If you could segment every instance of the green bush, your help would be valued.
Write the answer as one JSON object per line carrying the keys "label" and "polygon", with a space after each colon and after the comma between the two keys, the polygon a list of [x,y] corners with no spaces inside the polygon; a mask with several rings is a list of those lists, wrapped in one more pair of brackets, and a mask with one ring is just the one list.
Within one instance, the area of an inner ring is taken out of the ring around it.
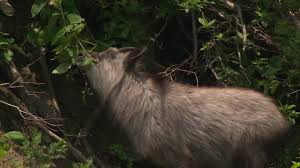
{"label": "green bush", "polygon": [[[47,57],[50,61],[50,67],[53,74],[68,74],[75,64],[79,52],[96,51],[101,51],[111,46],[121,47],[126,46],[148,46],[144,65],[156,65],[152,62],[158,62],[164,67],[170,67],[167,76],[194,84],[211,85],[246,87],[258,90],[273,98],[280,107],[280,111],[287,116],[292,126],[299,125],[300,107],[300,31],[294,21],[299,16],[300,0],[286,0],[236,1],[210,0],[163,0],[159,1],[127,0],[116,0],[112,1],[104,0],[80,0],[76,1],[70,0],[34,0],[30,10],[31,19],[27,20],[23,28],[26,33],[23,37],[15,37],[15,34],[0,33],[0,59],[6,63],[19,58],[15,57],[22,54],[22,59],[31,59],[29,53],[31,49],[42,48],[47,49]],[[29,160],[51,166],[52,154],[61,150],[63,144],[54,144],[45,148],[41,148],[41,137],[40,133],[34,133],[31,140],[25,140],[22,144],[22,150]],[[293,168],[299,166],[295,154],[288,149],[284,149],[283,160],[277,160],[279,167],[290,167],[292,159]],[[110,148],[125,167],[131,167],[134,159],[130,157],[118,146]],[[8,151],[9,146],[0,140],[0,158]],[[11,138],[21,142],[22,137],[18,134],[13,133]],[[88,167],[92,164],[88,162],[84,164],[74,164],[74,167]],[[190,74],[194,74],[198,80],[190,78]],[[93,60],[87,60],[86,64],[91,64]],[[299,147],[298,143],[289,148]]]}

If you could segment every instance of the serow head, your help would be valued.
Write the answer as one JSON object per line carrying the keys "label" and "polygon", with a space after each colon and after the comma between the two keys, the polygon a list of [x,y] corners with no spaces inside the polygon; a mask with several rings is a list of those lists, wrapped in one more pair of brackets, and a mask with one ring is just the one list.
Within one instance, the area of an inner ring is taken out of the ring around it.
{"label": "serow head", "polygon": [[139,48],[133,47],[115,48],[111,47],[99,53],[95,53],[89,52],[80,53],[76,62],[77,65],[82,69],[86,71],[87,71],[91,68],[96,67],[103,70],[116,69],[125,71],[127,69],[133,66],[144,52],[145,52],[146,48],[141,49]]}

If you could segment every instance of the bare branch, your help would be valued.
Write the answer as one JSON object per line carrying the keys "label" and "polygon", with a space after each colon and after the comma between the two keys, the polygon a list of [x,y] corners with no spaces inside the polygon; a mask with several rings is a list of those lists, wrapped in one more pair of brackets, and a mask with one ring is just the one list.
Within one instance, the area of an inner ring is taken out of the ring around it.
{"label": "bare branch", "polygon": [[166,69],[164,71],[159,73],[160,74],[167,77],[172,81],[173,81],[173,77],[172,77],[175,72],[179,71],[187,73],[189,76],[189,74],[193,74],[195,76],[196,84],[197,88],[199,85],[199,80],[196,72],[188,70],[178,68],[178,66],[174,65],[171,66],[166,68],[167,67],[164,67],[160,65],[162,67]]}
{"label": "bare branch", "polygon": [[220,0],[220,1],[230,8],[235,8],[235,4],[233,2],[226,0]]}
{"label": "bare branch", "polygon": [[40,55],[41,59],[40,60],[39,58],[40,64],[42,68],[43,77],[44,77],[48,86],[50,95],[50,98],[56,111],[59,115],[60,117],[61,115],[61,111],[60,109],[57,101],[55,92],[51,78],[49,74],[49,69],[47,65],[46,58],[45,48],[40,48]]}
{"label": "bare branch", "polygon": [[196,20],[193,12],[191,12],[192,26],[193,43],[193,59],[191,64],[192,64],[196,61],[198,53],[197,49],[198,50],[197,34],[196,24]]}
{"label": "bare branch", "polygon": [[[10,107],[17,109],[22,117],[22,118],[27,119],[23,114],[24,114],[28,115],[33,122],[29,122],[37,126],[41,129],[49,136],[55,140],[58,141],[64,141],[66,144],[68,148],[76,159],[80,161],[85,162],[88,158],[84,155],[77,149],[63,139],[57,135],[46,126],[44,120],[39,117],[34,116],[34,115],[27,111],[21,109],[21,107],[8,103],[2,100],[0,100],[0,104],[1,103]],[[24,104],[23,108],[27,109],[27,108]],[[94,167],[96,168],[95,165]]]}
{"label": "bare branch", "polygon": [[239,5],[235,5],[235,6],[237,10],[240,22],[242,28],[243,42],[243,47],[242,49],[244,53],[247,45],[247,30],[243,20],[242,11],[240,6]]}
{"label": "bare branch", "polygon": [[299,17],[297,18],[296,14],[291,11],[289,11],[289,15],[291,18],[293,22],[293,23],[298,31],[300,31],[300,18]]}
{"label": "bare branch", "polygon": [[27,65],[27,67],[29,67],[36,63],[37,62],[41,59],[41,56],[40,56],[32,62]]}
{"label": "bare branch", "polygon": [[150,38],[147,44],[146,43],[146,48],[147,50],[151,43],[154,44],[157,40],[158,38],[166,27],[168,23],[168,18],[166,18],[164,25],[163,25],[159,31],[160,32],[155,33],[154,36],[155,37]]}

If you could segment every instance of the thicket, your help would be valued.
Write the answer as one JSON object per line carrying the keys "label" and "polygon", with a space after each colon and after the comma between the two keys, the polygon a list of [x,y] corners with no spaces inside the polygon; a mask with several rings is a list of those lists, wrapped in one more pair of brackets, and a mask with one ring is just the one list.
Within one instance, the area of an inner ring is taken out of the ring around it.
{"label": "thicket", "polygon": [[[105,123],[98,127],[103,134],[94,131],[94,136],[87,138],[83,129],[97,102],[84,77],[75,64],[79,52],[98,52],[112,46],[117,47],[133,46],[147,48],[142,61],[147,71],[174,80],[199,86],[212,85],[223,87],[232,86],[253,88],[273,97],[280,109],[288,118],[293,128],[279,154],[274,157],[270,167],[286,168],[290,167],[295,168],[300,167],[299,159],[300,133],[299,129],[300,103],[300,0],[247,0],[243,1],[223,0],[156,0],[152,1],[132,0],[76,0],[34,0],[14,1],[0,0],[0,75],[0,132],[0,167],[4,165],[14,167],[58,167],[62,165],[66,167],[89,167],[107,164],[125,167],[143,167],[150,166],[131,152],[125,142],[119,142]],[[18,156],[16,160],[6,159],[11,155]],[[91,64],[93,60],[87,60],[86,65]]]}

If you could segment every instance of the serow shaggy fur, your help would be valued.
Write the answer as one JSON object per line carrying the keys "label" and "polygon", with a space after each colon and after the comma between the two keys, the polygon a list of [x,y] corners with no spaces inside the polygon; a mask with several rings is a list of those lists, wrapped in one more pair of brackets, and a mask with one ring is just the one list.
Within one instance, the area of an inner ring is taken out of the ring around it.
{"label": "serow shaggy fur", "polygon": [[[177,167],[188,168],[262,168],[266,166],[268,152],[288,130],[288,123],[271,99],[255,91],[241,88],[196,87],[169,81],[156,80],[136,70],[136,61],[141,54],[137,48],[128,47],[126,48],[110,48],[102,52],[90,55],[96,62],[86,72],[91,85],[108,110],[112,119],[125,131],[136,152],[149,159],[160,166],[173,168]],[[89,56],[85,55],[80,58]]]}

